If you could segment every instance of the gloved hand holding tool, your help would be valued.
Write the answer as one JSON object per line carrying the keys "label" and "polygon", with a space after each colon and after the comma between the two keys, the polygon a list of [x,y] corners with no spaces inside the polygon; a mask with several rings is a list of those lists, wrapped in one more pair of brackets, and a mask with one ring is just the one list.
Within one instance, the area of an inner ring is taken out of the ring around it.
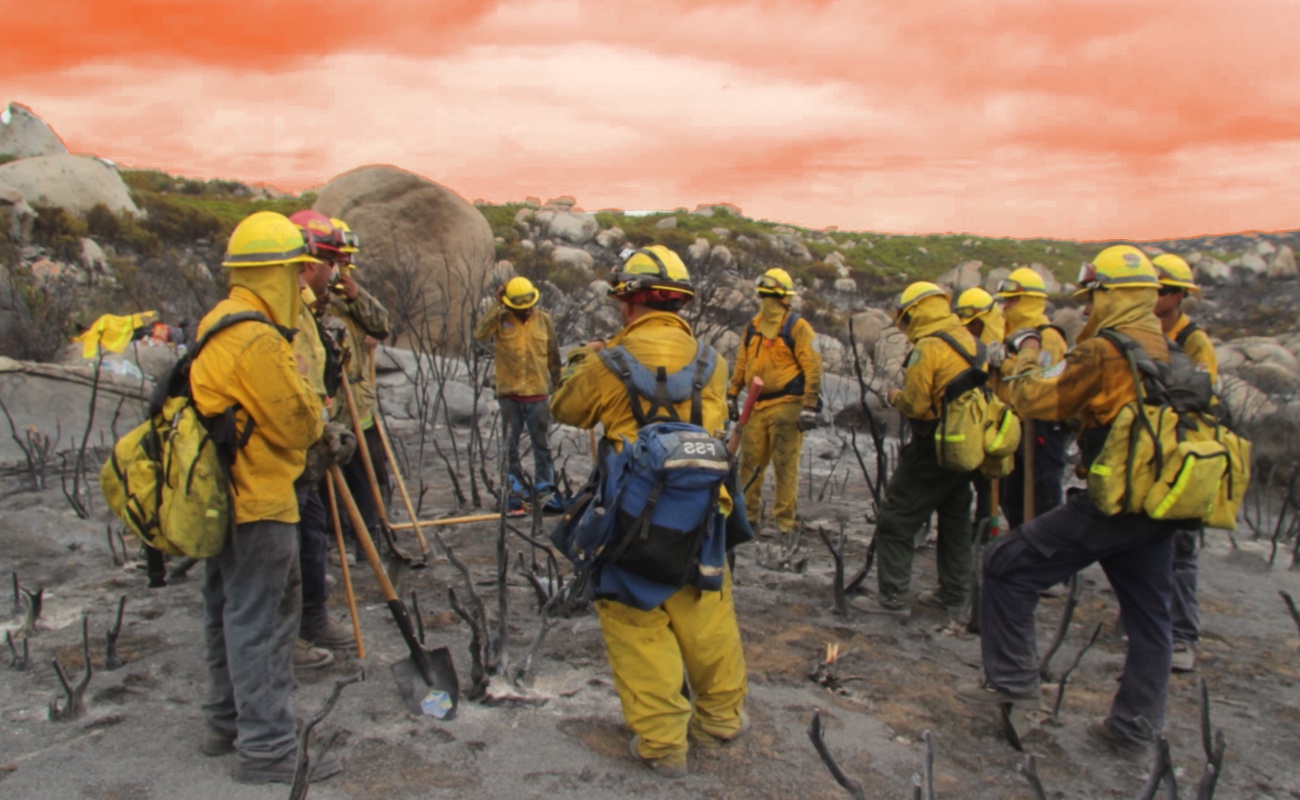
{"label": "gloved hand holding tool", "polygon": [[800,414],[796,426],[800,432],[805,432],[813,429],[817,427],[819,423],[818,415],[815,410],[804,408]]}

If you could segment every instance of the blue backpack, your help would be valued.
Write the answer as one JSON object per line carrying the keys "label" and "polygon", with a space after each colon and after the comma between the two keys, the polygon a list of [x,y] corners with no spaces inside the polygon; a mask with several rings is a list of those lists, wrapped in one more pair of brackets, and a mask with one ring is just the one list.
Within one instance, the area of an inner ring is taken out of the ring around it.
{"label": "blue backpack", "polygon": [[[677,587],[689,585],[705,590],[721,590],[726,566],[725,518],[718,510],[719,495],[730,470],[725,444],[702,427],[701,393],[713,372],[717,358],[716,350],[701,343],[691,364],[670,375],[663,366],[652,372],[621,346],[598,352],[603,363],[623,381],[639,429],[637,438],[616,453],[603,442],[594,473],[550,538],[600,594],[601,573],[610,567],[660,586]],[[690,398],[690,421],[682,421],[673,406]]]}

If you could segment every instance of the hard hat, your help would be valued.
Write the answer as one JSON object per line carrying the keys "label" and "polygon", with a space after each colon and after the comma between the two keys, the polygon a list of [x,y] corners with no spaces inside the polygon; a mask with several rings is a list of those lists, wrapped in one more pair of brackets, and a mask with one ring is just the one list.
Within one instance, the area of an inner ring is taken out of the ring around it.
{"label": "hard hat", "polygon": [[988,292],[981,288],[974,287],[964,291],[958,298],[953,308],[954,313],[961,319],[963,323],[968,323],[984,316],[994,309],[996,301]]}
{"label": "hard hat", "polygon": [[1044,280],[1036,271],[1028,267],[1022,267],[1013,271],[999,283],[996,295],[1000,298],[1006,298],[1022,296],[1034,296],[1047,298],[1048,294]]}
{"label": "hard hat", "polygon": [[925,281],[918,281],[907,286],[899,297],[897,304],[896,319],[900,318],[922,299],[933,296],[942,296],[946,300],[950,299],[950,294],[944,289],[936,284]]}
{"label": "hard hat", "polygon": [[518,310],[529,309],[539,301],[539,293],[531,282],[526,277],[515,277],[506,284],[501,296],[501,300],[507,307]]}
{"label": "hard hat", "polygon": [[314,257],[319,251],[314,237],[296,226],[284,215],[270,211],[260,211],[249,216],[239,223],[231,234],[222,265],[232,268],[274,266],[301,263],[315,263],[321,260]]}
{"label": "hard hat", "polygon": [[1158,276],[1151,262],[1142,251],[1132,245],[1114,245],[1103,250],[1090,262],[1085,262],[1081,267],[1078,278],[1079,289],[1075,293],[1076,297],[1097,289],[1109,290],[1122,289],[1159,288]]}
{"label": "hard hat", "polygon": [[643,292],[648,293],[645,299],[656,300],[688,299],[694,296],[690,275],[684,263],[676,253],[662,245],[652,245],[643,248],[624,252],[624,262],[620,270],[610,276],[610,295],[626,301]]}
{"label": "hard hat", "polygon": [[756,282],[757,294],[761,296],[786,297],[794,294],[794,286],[793,281],[788,272],[780,268],[772,268],[765,272]]}
{"label": "hard hat", "polygon": [[359,238],[357,234],[351,230],[350,226],[343,220],[339,218],[329,218],[341,243],[340,250],[345,253],[354,253],[359,251]]}
{"label": "hard hat", "polygon": [[1165,253],[1152,258],[1152,264],[1157,273],[1158,281],[1161,286],[1176,287],[1199,293],[1200,289],[1195,282],[1192,270],[1185,260],[1176,254]]}
{"label": "hard hat", "polygon": [[289,218],[292,223],[313,237],[321,255],[328,258],[337,258],[341,252],[341,242],[334,226],[328,217],[314,210],[304,210],[293,213]]}

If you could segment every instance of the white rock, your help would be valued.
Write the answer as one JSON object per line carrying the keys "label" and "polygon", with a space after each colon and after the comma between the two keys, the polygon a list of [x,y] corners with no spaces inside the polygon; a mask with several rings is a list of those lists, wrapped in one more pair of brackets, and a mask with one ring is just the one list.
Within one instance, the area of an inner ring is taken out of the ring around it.
{"label": "white rock", "polygon": [[734,258],[729,248],[724,245],[720,244],[713,247],[710,252],[709,259],[709,267],[725,269],[734,265]]}
{"label": "white rock", "polygon": [[615,226],[608,229],[602,230],[596,234],[595,239],[596,244],[604,249],[611,249],[619,247],[626,242],[626,233],[619,227]]}
{"label": "white rock", "polygon": [[594,213],[589,213],[565,211],[557,211],[544,226],[544,230],[547,236],[578,245],[585,244],[593,239],[600,229]]}
{"label": "white rock", "polygon": [[17,103],[9,103],[0,117],[0,154],[12,155],[19,159],[49,155],[60,155],[69,153],[67,148],[46,122],[31,112],[27,107]]}
{"label": "white rock", "polygon": [[87,271],[96,272],[108,272],[107,257],[100,245],[88,237],[82,237],[81,242],[81,252],[82,263]]}
{"label": "white rock", "polygon": [[1285,279],[1297,277],[1297,264],[1293,249],[1288,245],[1282,245],[1276,252],[1269,264],[1267,270],[1267,276],[1272,279]]}
{"label": "white rock", "polygon": [[116,212],[126,212],[136,216],[140,213],[116,169],[95,158],[61,154],[31,157],[0,165],[0,183],[7,184],[20,192],[29,203],[60,207],[74,214],[83,215],[95,205],[101,203]]}
{"label": "white rock", "polygon": [[846,294],[856,294],[858,291],[858,284],[853,278],[840,278],[834,281],[833,288],[835,292]]}
{"label": "white rock", "polygon": [[562,268],[591,270],[594,266],[594,257],[584,249],[566,246],[556,246],[551,254],[551,258],[556,267]]}
{"label": "white rock", "polygon": [[1208,256],[1202,256],[1195,262],[1194,269],[1198,282],[1218,285],[1227,284],[1232,281],[1233,271],[1227,264],[1215,258]]}
{"label": "white rock", "polygon": [[936,279],[936,283],[949,289],[955,295],[967,289],[981,285],[982,277],[980,273],[981,261],[973,260],[960,263]]}
{"label": "white rock", "polygon": [[1245,253],[1238,259],[1234,259],[1232,265],[1242,270],[1255,275],[1263,275],[1267,270],[1267,264],[1262,257],[1252,252]]}
{"label": "white rock", "polygon": [[676,216],[670,216],[658,220],[655,224],[655,228],[659,230],[667,230],[676,229],[678,222]]}
{"label": "white rock", "polygon": [[1277,252],[1277,247],[1271,242],[1267,240],[1259,240],[1253,247],[1254,252],[1262,257],[1267,257]]}
{"label": "white rock", "polygon": [[705,264],[708,260],[711,254],[712,249],[708,240],[703,238],[697,238],[688,249],[688,256],[690,263],[697,266]]}
{"label": "white rock", "polygon": [[991,294],[995,294],[1004,279],[1009,276],[1011,270],[1004,267],[998,267],[990,270],[984,282],[984,288]]}

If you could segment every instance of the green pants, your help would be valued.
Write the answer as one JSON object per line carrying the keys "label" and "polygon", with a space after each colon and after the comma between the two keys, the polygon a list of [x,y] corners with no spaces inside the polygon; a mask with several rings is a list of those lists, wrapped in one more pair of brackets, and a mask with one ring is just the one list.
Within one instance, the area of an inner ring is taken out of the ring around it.
{"label": "green pants", "polygon": [[927,436],[911,441],[901,452],[898,464],[888,483],[886,500],[880,515],[876,533],[876,546],[880,600],[883,605],[894,606],[906,603],[910,584],[916,534],[934,511],[939,512],[937,562],[941,600],[948,606],[963,605],[970,587],[972,564],[972,474],[947,470],[937,464],[933,440]]}
{"label": "green pants", "polygon": [[802,407],[799,402],[777,404],[754,410],[743,432],[739,467],[741,479],[747,484],[753,479],[753,484],[745,494],[747,515],[752,525],[758,526],[761,517],[762,505],[763,474],[770,462],[774,471],[775,494],[772,512],[769,517],[782,533],[787,533],[795,527],[799,481],[799,464],[802,451],[802,433],[797,426]]}

